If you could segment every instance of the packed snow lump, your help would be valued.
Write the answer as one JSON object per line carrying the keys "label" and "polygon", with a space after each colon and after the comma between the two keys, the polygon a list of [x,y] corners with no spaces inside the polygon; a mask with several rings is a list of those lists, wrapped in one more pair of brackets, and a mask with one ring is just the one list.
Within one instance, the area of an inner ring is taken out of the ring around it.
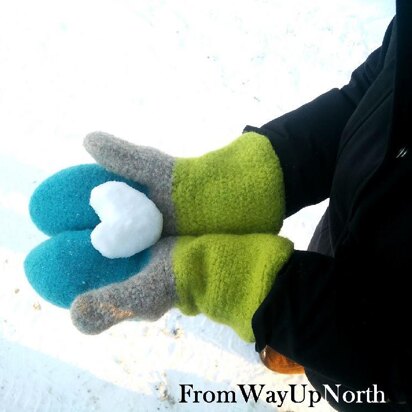
{"label": "packed snow lump", "polygon": [[107,258],[124,258],[129,257],[155,244],[161,236],[163,225],[163,218],[161,213],[154,203],[143,193],[122,182],[110,181],[93,188],[90,197],[90,204],[98,215],[101,221],[91,233],[91,241],[94,248]]}

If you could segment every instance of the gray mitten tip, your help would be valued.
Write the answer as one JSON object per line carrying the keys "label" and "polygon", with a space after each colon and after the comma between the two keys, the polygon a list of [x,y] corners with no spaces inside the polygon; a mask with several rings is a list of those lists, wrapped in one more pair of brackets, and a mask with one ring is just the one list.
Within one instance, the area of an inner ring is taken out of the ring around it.
{"label": "gray mitten tip", "polygon": [[152,259],[148,266],[141,272],[125,281],[113,284],[82,294],[75,299],[71,307],[71,313],[72,321],[78,330],[86,334],[98,334],[123,320],[137,318],[143,320],[154,321],[158,319],[167,311],[172,308],[177,300],[175,281],[172,266],[172,252],[175,242],[175,238],[163,238],[152,248]]}
{"label": "gray mitten tip", "polygon": [[71,314],[72,322],[81,333],[92,335],[99,334],[113,325],[125,319],[133,317],[132,311],[122,310],[107,302],[102,304],[93,296],[93,292],[82,295],[75,299],[71,307]]}

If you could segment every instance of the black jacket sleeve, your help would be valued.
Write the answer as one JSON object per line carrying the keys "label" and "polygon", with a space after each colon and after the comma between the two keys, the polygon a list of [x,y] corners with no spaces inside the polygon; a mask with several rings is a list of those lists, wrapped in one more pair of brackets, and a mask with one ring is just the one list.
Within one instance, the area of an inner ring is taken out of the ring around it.
{"label": "black jacket sleeve", "polygon": [[[394,303],[381,301],[380,310],[376,310],[376,306],[369,307],[369,300],[365,300],[366,307],[362,308],[354,323],[348,323],[345,317],[347,312],[356,311],[363,298],[349,289],[356,289],[356,283],[352,283],[353,287],[342,287],[342,280],[350,276],[359,277],[368,267],[362,267],[354,273],[353,266],[343,264],[334,258],[307,251],[295,251],[289,261],[278,275],[270,292],[253,316],[252,325],[256,340],[256,350],[260,352],[267,345],[303,366],[310,381],[314,384],[313,378],[322,383],[338,384],[347,389],[356,391],[369,389],[373,383],[384,392],[386,397],[395,402],[412,402],[410,369],[408,361],[410,352],[409,339],[402,340],[406,315],[398,323],[392,318],[394,310],[389,306]],[[371,411],[375,410],[371,404]],[[386,316],[381,315],[386,311]]]}
{"label": "black jacket sleeve", "polygon": [[[311,252],[295,251],[288,263],[279,274],[271,291],[254,315],[252,324],[256,340],[256,350],[260,351],[267,345],[304,366],[307,372],[312,370],[345,386],[354,389],[367,388],[371,381],[376,382],[376,352],[370,347],[362,347],[360,336],[352,333],[347,330],[343,331],[338,325],[340,316],[338,302],[341,298],[338,294],[337,273],[340,269],[333,258]],[[353,372],[353,365],[363,365],[362,369],[356,367],[357,374]]]}
{"label": "black jacket sleeve", "polygon": [[270,139],[272,145],[280,160],[284,176],[286,199],[286,216],[290,216],[302,208],[319,202],[329,197],[330,190],[340,138],[347,122],[371,84],[375,79],[383,66],[385,55],[388,45],[392,28],[393,21],[388,28],[382,46],[373,52],[364,63],[354,71],[348,84],[340,89],[333,89],[299,108],[271,121],[260,127],[247,126],[243,131],[254,131],[266,136]]}
{"label": "black jacket sleeve", "polygon": [[[349,233],[341,242],[333,258],[312,252],[295,251],[289,261],[278,275],[272,289],[253,317],[252,324],[256,340],[256,348],[259,352],[267,345],[304,366],[307,373],[313,372],[353,389],[366,389],[370,384],[383,382],[395,393],[395,378],[402,367],[402,353],[396,346],[397,342],[379,326],[379,319],[390,320],[391,307],[380,304],[379,314],[388,313],[382,318],[373,313],[378,303],[370,309],[362,291],[373,295],[374,283],[358,287],[359,279],[375,279],[380,265],[370,266],[368,256],[351,237]],[[347,122],[383,66],[393,21],[388,29],[382,46],[373,52],[365,62],[353,72],[350,83],[340,89],[334,89],[296,110],[270,122],[260,128],[247,127],[246,130],[254,130],[268,137],[280,159],[284,173],[287,215],[291,215],[303,207],[316,203],[328,197],[330,192],[340,138]],[[346,316],[346,310],[356,313],[358,307],[368,318],[368,325],[361,320],[352,326],[347,320],[355,317]],[[391,353],[393,357],[390,362],[377,362],[386,353]],[[390,323],[384,321],[386,329]]]}

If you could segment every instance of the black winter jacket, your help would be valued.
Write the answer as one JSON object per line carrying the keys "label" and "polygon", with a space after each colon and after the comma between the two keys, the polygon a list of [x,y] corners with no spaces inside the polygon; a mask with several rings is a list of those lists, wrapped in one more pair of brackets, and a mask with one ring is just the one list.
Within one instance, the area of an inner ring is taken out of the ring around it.
{"label": "black winter jacket", "polygon": [[[319,390],[323,383],[337,383],[351,390],[365,390],[375,384],[386,393],[388,410],[412,410],[412,342],[410,338],[412,291],[409,285],[412,275],[412,130],[412,1],[398,0],[396,16],[387,29],[382,46],[371,54],[365,62],[353,72],[350,83],[340,89],[333,89],[300,108],[257,128],[249,126],[244,130],[260,132],[269,138],[280,160],[284,174],[287,216],[329,197],[329,206],[324,218],[323,249],[313,252],[296,251],[278,276],[270,293],[255,314],[253,321],[257,351],[262,350],[267,345],[304,366],[309,379]],[[341,410],[364,410],[358,405],[339,404],[334,407]],[[364,405],[365,410],[379,411],[378,405]]]}

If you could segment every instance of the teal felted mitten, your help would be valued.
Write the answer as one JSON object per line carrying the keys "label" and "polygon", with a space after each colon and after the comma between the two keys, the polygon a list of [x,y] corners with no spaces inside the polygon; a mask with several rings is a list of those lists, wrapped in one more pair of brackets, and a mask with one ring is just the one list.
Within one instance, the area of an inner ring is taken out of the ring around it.
{"label": "teal felted mitten", "polygon": [[135,189],[147,194],[146,187],[133,180],[127,179],[106,170],[102,166],[95,164],[85,164],[66,168],[56,173],[44,180],[36,189],[32,195],[30,200],[29,209],[31,218],[35,225],[44,233],[51,236],[67,231],[93,229],[99,222],[99,218],[93,209],[89,204],[90,194],[93,188],[108,181],[115,181],[124,182]]}
{"label": "teal felted mitten", "polygon": [[57,234],[34,248],[25,259],[24,265],[27,278],[31,285],[41,297],[59,307],[69,308],[74,299],[82,293],[116,282],[123,281],[141,270],[150,259],[150,253],[149,248],[129,258],[109,259],[101,255],[92,245],[90,239],[91,229],[77,231],[68,231]]}
{"label": "teal felted mitten", "polygon": [[99,218],[89,204],[90,193],[93,188],[108,181],[117,181],[124,182],[138,190],[145,192],[145,187],[107,171],[100,166],[95,164],[71,167],[63,170],[53,175],[40,184],[33,194],[30,203],[30,214],[33,221],[40,230],[52,237],[39,245],[30,252],[24,261],[25,273],[30,283],[40,296],[58,306],[68,308],[76,296],[87,291],[126,279],[140,270],[149,261],[150,255],[149,249],[129,258],[109,259],[101,255],[91,244],[90,235],[91,231],[99,222]]}

